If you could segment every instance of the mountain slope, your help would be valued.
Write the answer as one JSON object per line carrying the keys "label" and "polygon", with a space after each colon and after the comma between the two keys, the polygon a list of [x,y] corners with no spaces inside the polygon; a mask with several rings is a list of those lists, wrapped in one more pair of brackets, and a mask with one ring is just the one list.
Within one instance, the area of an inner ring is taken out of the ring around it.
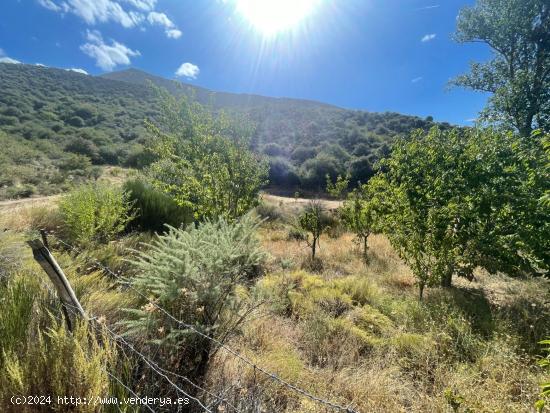
{"label": "mountain slope", "polygon": [[[1,139],[10,141],[11,155],[3,157],[3,166],[9,164],[14,167],[0,170],[0,185],[6,188],[25,186],[24,193],[50,193],[55,185],[51,182],[64,182],[78,175],[75,171],[89,170],[91,161],[94,165],[105,164],[141,167],[147,162],[143,149],[148,137],[142,122],[147,118],[154,120],[159,118],[159,98],[150,87],[149,82],[165,88],[172,94],[190,96],[216,111],[221,110],[246,116],[254,122],[256,129],[252,142],[253,149],[270,157],[272,185],[290,189],[295,187],[316,190],[324,186],[326,173],[332,176],[349,172],[354,180],[366,181],[372,172],[372,163],[388,153],[393,136],[406,133],[415,128],[430,128],[434,122],[416,117],[390,113],[372,113],[348,110],[317,102],[295,99],[217,92],[154,76],[138,70],[132,69],[96,77],[58,69],[19,64],[0,64],[0,130],[7,135]],[[29,165],[22,165],[17,154],[32,151],[35,166],[29,170]],[[37,182],[36,175],[45,164],[50,172],[45,186]],[[18,190],[9,194],[0,190],[0,197],[17,196]]]}

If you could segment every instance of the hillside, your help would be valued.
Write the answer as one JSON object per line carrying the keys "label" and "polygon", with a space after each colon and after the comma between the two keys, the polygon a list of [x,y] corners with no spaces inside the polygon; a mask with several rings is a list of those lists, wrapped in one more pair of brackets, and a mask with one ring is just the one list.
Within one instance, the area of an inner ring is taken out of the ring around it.
{"label": "hillside", "polygon": [[59,69],[27,65],[0,64],[0,140],[9,150],[2,155],[2,164],[9,167],[0,171],[0,199],[61,192],[72,181],[98,175],[91,165],[120,165],[140,168],[148,162],[143,150],[148,138],[142,122],[147,118],[156,119],[159,114],[157,97],[150,88],[149,82],[165,88],[175,95],[185,94],[212,108],[249,117],[257,127],[252,141],[253,149],[270,157],[271,170],[270,175],[271,186],[291,190],[297,188],[317,190],[323,187],[327,173],[333,176],[349,172],[353,181],[369,179],[375,161],[387,154],[393,137],[416,128],[429,128],[433,121],[392,113],[375,113],[347,110],[321,103],[309,101],[217,92],[161,78],[133,69],[96,77]]}

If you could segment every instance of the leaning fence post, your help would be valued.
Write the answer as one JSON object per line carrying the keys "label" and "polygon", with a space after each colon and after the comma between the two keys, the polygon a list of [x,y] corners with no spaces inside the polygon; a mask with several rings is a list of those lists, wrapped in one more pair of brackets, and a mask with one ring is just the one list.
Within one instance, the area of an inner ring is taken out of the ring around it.
{"label": "leaning fence post", "polygon": [[62,302],[63,309],[69,330],[72,331],[73,323],[68,314],[77,314],[85,318],[85,313],[74,292],[70,284],[60,266],[41,240],[35,239],[27,242],[32,249],[34,258],[44,270],[54,285],[57,291],[59,297]]}

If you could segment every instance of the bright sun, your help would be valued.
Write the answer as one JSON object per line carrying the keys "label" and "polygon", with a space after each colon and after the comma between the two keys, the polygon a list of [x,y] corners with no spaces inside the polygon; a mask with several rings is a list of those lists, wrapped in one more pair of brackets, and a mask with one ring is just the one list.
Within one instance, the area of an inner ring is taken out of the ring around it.
{"label": "bright sun", "polygon": [[265,35],[273,35],[283,31],[291,29],[311,13],[320,0],[237,0],[237,9],[253,26]]}

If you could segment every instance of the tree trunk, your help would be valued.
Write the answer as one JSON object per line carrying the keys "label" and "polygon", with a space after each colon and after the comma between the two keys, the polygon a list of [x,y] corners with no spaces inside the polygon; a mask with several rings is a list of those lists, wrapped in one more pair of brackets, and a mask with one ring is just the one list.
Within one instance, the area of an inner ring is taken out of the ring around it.
{"label": "tree trunk", "polygon": [[200,356],[198,364],[195,370],[195,378],[198,383],[202,383],[203,382],[207,372],[209,363],[211,345],[210,341],[203,342],[203,347],[200,352]]}
{"label": "tree trunk", "polygon": [[313,239],[312,248],[312,260],[316,259],[315,258],[316,250],[317,238],[314,237]]}
{"label": "tree trunk", "polygon": [[425,285],[422,281],[420,284],[419,282],[419,301],[422,301],[423,299],[423,294]]}
{"label": "tree trunk", "polygon": [[367,243],[368,241],[368,237],[366,236],[364,237],[363,238],[363,256],[365,263],[368,263],[368,257],[367,253],[368,249],[368,245]]}
{"label": "tree trunk", "polygon": [[442,286],[440,287],[449,288],[452,286],[452,277],[453,271],[449,270],[447,273],[442,276],[440,284]]}

